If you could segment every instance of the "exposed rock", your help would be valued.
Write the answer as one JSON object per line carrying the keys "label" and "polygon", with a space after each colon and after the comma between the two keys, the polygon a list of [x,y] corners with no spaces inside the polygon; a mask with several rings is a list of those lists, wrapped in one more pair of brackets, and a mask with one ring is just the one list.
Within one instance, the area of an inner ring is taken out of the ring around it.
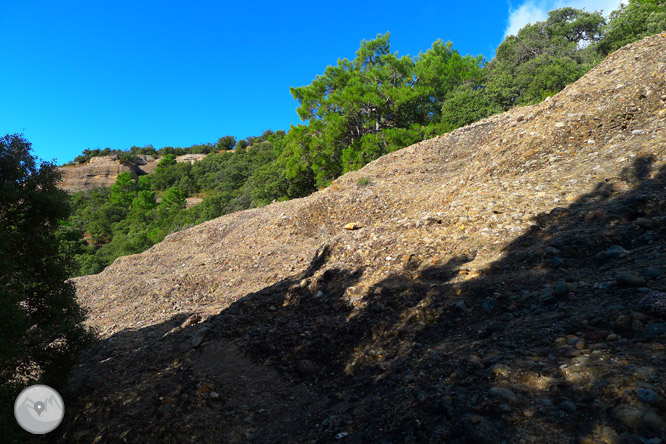
{"label": "exposed rock", "polygon": [[504,399],[508,401],[516,401],[517,397],[510,389],[498,387],[494,387],[490,389],[489,394],[492,396],[498,397]]}
{"label": "exposed rock", "polygon": [[205,338],[207,333],[210,330],[206,327],[200,327],[193,336],[191,342],[192,347],[197,347],[202,344]]}
{"label": "exposed rock", "polygon": [[192,315],[185,321],[181,324],[181,328],[186,328],[190,326],[195,325],[198,323],[202,321],[201,315],[197,313]]}
{"label": "exposed rock", "polygon": [[[116,155],[92,157],[89,162],[78,165],[63,166],[59,168],[62,174],[62,178],[59,187],[71,193],[102,187],[109,187],[114,184],[118,175],[124,172],[130,172],[135,179],[139,175],[154,173],[158,163],[163,159],[145,155],[138,155],[136,162],[120,162]],[[193,163],[204,158],[207,154],[190,154],[175,157],[177,162],[188,162]],[[194,203],[188,202],[189,206]]]}
{"label": "exposed rock", "polygon": [[140,173],[139,167],[133,163],[127,162],[121,162],[117,160],[117,156],[102,156],[91,158],[89,162],[85,164],[74,166],[66,166],[58,168],[63,173],[59,187],[71,193],[101,187],[109,187],[114,184],[118,175],[124,172],[130,172],[134,178]]}

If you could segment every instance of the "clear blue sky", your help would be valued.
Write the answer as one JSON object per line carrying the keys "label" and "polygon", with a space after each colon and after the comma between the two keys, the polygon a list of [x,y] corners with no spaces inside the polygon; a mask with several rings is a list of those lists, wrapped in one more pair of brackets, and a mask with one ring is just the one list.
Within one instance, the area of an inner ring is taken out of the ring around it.
{"label": "clear blue sky", "polygon": [[[127,149],[133,145],[182,146],[215,141],[227,133],[239,139],[262,133],[266,129],[279,130],[299,121],[289,87],[306,85],[340,58],[352,58],[362,39],[373,39],[378,33],[391,32],[392,51],[413,56],[426,51],[436,39],[451,40],[460,53],[491,57],[507,31],[521,20],[540,19],[544,11],[568,2],[554,0],[449,2],[441,1],[339,1],[333,2],[185,1],[22,1],[0,0],[0,133],[22,133],[33,145],[34,154],[43,159],[66,163],[86,148]],[[583,3],[619,3],[613,0]]]}

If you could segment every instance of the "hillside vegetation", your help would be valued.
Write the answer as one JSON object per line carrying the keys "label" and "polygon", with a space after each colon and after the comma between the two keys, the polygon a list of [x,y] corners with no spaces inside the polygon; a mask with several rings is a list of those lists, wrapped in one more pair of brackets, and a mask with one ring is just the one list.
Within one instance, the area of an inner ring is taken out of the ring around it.
{"label": "hillside vegetation", "polygon": [[[564,8],[550,12],[548,20],[525,26],[514,36],[507,37],[489,63],[483,56],[460,55],[450,42],[437,41],[424,53],[411,57],[391,52],[389,33],[362,43],[352,60],[343,58],[316,77],[310,85],[292,88],[292,95],[299,102],[298,113],[305,123],[293,126],[287,131],[272,131],[237,142],[233,136],[222,137],[217,142],[184,148],[132,147],[129,151],[87,150],[73,162],[86,162],[93,156],[116,153],[123,160],[132,160],[139,154],[165,157],[155,173],[135,180],[123,173],[112,188],[80,193],[73,197],[74,214],[62,228],[63,250],[77,259],[73,275],[96,274],[120,256],[141,252],[163,239],[166,234],[236,211],[308,195],[328,185],[341,174],[358,169],[385,154],[518,106],[537,103],[561,90],[597,64],[611,51],[626,43],[666,28],[665,2],[633,0],[611,14],[608,23],[600,13]],[[195,165],[174,162],[173,155],[209,153],[208,157]],[[185,197],[201,197],[204,201],[193,208],[186,208]]]}

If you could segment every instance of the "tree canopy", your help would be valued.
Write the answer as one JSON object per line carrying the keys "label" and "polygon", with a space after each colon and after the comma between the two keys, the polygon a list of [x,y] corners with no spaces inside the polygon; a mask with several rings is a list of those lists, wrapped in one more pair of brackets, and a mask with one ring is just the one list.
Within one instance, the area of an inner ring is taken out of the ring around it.
{"label": "tree canopy", "polygon": [[299,101],[298,114],[308,124],[292,128],[289,142],[302,145],[289,153],[304,168],[311,168],[317,185],[324,186],[342,173],[359,168],[382,155],[421,140],[431,126],[437,124],[441,114],[442,100],[459,85],[467,83],[480,74],[481,57],[462,56],[452,48],[452,43],[435,42],[431,49],[415,58],[400,56],[390,50],[390,35],[387,33],[369,41],[362,41],[354,60],[342,59],[334,66],[330,66],[309,85],[290,89],[293,97]]}
{"label": "tree canopy", "polygon": [[57,387],[61,387],[78,354],[87,342],[88,336],[82,324],[83,314],[76,302],[74,288],[67,280],[70,270],[68,258],[59,248],[64,244],[58,236],[60,223],[68,217],[70,207],[65,193],[57,188],[59,173],[55,165],[48,163],[38,163],[31,153],[31,144],[22,135],[7,135],[0,139],[0,273],[2,277],[0,281],[0,433],[9,440],[17,432],[12,409],[14,398],[22,388],[38,381]]}

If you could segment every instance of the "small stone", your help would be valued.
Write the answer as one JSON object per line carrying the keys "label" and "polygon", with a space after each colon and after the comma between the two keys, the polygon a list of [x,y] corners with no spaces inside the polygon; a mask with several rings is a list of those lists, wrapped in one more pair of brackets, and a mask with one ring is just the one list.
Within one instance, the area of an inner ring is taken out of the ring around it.
{"label": "small stone", "polygon": [[616,334],[611,334],[605,339],[609,342],[614,342],[620,339],[620,336]]}
{"label": "small stone", "polygon": [[620,315],[616,320],[617,325],[622,328],[627,330],[631,328],[632,318],[630,315]]}
{"label": "small stone", "polygon": [[168,336],[176,333],[180,331],[181,329],[181,327],[175,327],[173,328],[163,335],[163,337],[167,337]]}
{"label": "small stone", "polygon": [[190,326],[195,325],[201,321],[201,315],[197,313],[190,316],[181,324],[181,328],[186,328]]}
{"label": "small stone", "polygon": [[578,444],[621,444],[625,442],[619,434],[614,429],[609,426],[599,425],[594,430],[591,435],[586,436],[579,439]]}
{"label": "small stone", "polygon": [[496,376],[497,377],[508,377],[511,373],[511,371],[509,367],[503,364],[499,363],[495,365],[494,365],[491,370],[492,374]]}
{"label": "small stone", "polygon": [[621,258],[627,256],[631,252],[618,245],[613,245],[605,251],[605,256],[612,259]]}
{"label": "small stone", "polygon": [[634,319],[632,322],[632,330],[638,332],[644,329],[644,323],[637,319]]}
{"label": "small stone", "polygon": [[537,401],[542,407],[547,408],[549,409],[554,407],[552,400],[548,398],[538,398]]}
{"label": "small stone", "polygon": [[655,228],[657,224],[652,220],[651,219],[643,218],[639,218],[634,221],[637,226],[644,229],[650,230]]}
{"label": "small stone", "polygon": [[467,307],[464,300],[460,300],[455,302],[454,306],[457,311],[464,311],[468,308]]}
{"label": "small stone", "polygon": [[554,303],[556,302],[556,298],[554,297],[554,293],[553,289],[549,287],[546,287],[541,291],[539,296],[542,303],[547,304]]}
{"label": "small stone", "polygon": [[659,270],[654,269],[650,268],[648,268],[642,271],[642,275],[647,279],[651,280],[660,278],[662,274]]}
{"label": "small stone", "polygon": [[566,357],[571,358],[577,357],[581,355],[581,353],[579,350],[571,348],[572,349],[568,349],[565,354]]}
{"label": "small stone", "polygon": [[639,303],[639,306],[644,308],[648,311],[655,315],[660,316],[666,316],[666,293],[657,291],[650,291],[643,297]]}
{"label": "small stone", "polygon": [[207,333],[209,329],[206,327],[202,327],[197,330],[197,331],[193,336],[191,342],[192,347],[195,348],[199,346],[204,341],[206,334]]}
{"label": "small stone", "polygon": [[563,345],[567,343],[567,339],[564,337],[560,337],[555,340],[556,344]]}
{"label": "small stone", "polygon": [[358,223],[352,222],[353,223],[349,223],[344,226],[344,229],[349,230],[356,230],[361,228],[361,227]]}
{"label": "small stone", "polygon": [[575,344],[576,349],[581,350],[585,349],[585,341],[581,340],[580,340]]}
{"label": "small stone", "polygon": [[581,339],[576,336],[572,336],[572,337],[568,339],[568,344],[573,346],[574,345]]}
{"label": "small stone", "polygon": [[532,407],[530,407],[523,410],[523,415],[528,418],[529,418],[533,417],[536,412],[536,408]]}
{"label": "small stone", "polygon": [[558,298],[561,298],[569,293],[570,290],[568,284],[564,281],[559,281],[556,285],[554,291],[553,290],[553,295]]}
{"label": "small stone", "polygon": [[661,432],[666,428],[666,424],[649,406],[633,405],[623,405],[616,408],[614,412],[614,415],[617,420],[627,427],[633,430],[649,429],[657,432]]}
{"label": "small stone", "polygon": [[203,382],[197,389],[195,393],[198,395],[200,395],[211,392],[212,391],[214,387],[212,383],[208,382]]}
{"label": "small stone", "polygon": [[561,410],[568,413],[573,413],[577,410],[576,406],[573,402],[569,401],[563,401],[559,406],[560,410]]}
{"label": "small stone", "polygon": [[633,341],[650,341],[661,335],[666,334],[666,323],[651,323],[636,335]]}
{"label": "small stone", "polygon": [[517,400],[517,397],[510,389],[498,387],[494,387],[489,390],[489,394],[506,400],[511,402]]}
{"label": "small stone", "polygon": [[497,306],[497,302],[496,301],[491,299],[488,299],[483,302],[481,306],[482,310],[489,312],[494,310]]}
{"label": "small stone", "polygon": [[661,398],[652,389],[646,388],[637,388],[637,395],[639,400],[645,403],[652,405],[658,404]]}
{"label": "small stone", "polygon": [[566,124],[562,122],[556,122],[554,126],[557,128],[562,128],[566,126]]}
{"label": "small stone", "polygon": [[619,273],[615,278],[617,284],[622,287],[640,287],[644,286],[648,282],[644,278],[633,275],[629,273]]}

